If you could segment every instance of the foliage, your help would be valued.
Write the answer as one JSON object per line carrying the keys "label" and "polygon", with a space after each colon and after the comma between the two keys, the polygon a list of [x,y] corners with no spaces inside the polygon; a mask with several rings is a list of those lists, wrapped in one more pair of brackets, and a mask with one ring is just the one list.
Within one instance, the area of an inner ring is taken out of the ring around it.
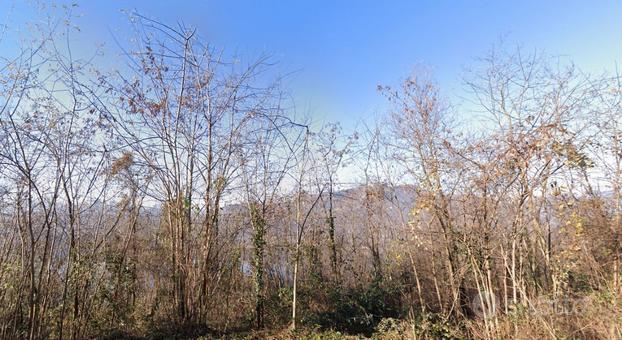
{"label": "foliage", "polygon": [[[126,68],[104,71],[95,58],[77,59],[57,47],[74,41],[54,24],[35,48],[25,43],[19,56],[0,60],[0,338],[205,338],[344,339],[366,337],[380,339],[425,338],[622,338],[622,308],[622,107],[621,74],[591,75],[538,54],[494,53],[482,59],[467,83],[482,126],[473,134],[456,117],[467,109],[449,104],[429,74],[419,69],[398,88],[379,87],[392,106],[378,124],[348,136],[336,123],[316,129],[314,123],[297,119],[278,79],[268,80],[270,60],[262,58],[247,65],[204,42],[194,30],[170,26],[134,13],[130,18],[136,29]],[[352,171],[356,184],[344,183],[343,170]]]}

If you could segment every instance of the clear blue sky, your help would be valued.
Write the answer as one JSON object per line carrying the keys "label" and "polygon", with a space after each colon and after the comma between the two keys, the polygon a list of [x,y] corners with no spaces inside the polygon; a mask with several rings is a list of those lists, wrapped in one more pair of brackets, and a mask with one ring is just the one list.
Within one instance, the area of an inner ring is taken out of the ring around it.
{"label": "clear blue sky", "polygon": [[[519,44],[528,49],[539,49],[551,54],[568,56],[584,69],[595,72],[613,68],[616,60],[622,60],[622,1],[340,1],[235,1],[231,0],[187,1],[103,1],[75,1],[80,5],[76,12],[83,15],[78,22],[86,39],[81,43],[86,48],[95,41],[111,41],[111,32],[123,39],[128,30],[127,17],[120,13],[122,9],[134,10],[168,23],[180,22],[198,28],[200,34],[213,44],[251,59],[263,53],[270,53],[279,64],[275,70],[280,73],[295,72],[286,86],[295,97],[299,111],[307,112],[319,120],[340,120],[349,128],[361,119],[370,119],[387,105],[375,89],[378,84],[396,85],[418,64],[429,65],[447,97],[460,93],[462,71],[503,37],[507,46]],[[17,25],[36,16],[36,11],[18,1],[2,0],[0,4],[0,19]]]}

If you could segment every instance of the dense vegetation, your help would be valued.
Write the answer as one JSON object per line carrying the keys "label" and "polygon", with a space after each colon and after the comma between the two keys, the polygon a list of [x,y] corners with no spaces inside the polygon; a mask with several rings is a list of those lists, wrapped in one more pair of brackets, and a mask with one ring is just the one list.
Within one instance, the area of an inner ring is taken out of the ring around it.
{"label": "dense vegetation", "polygon": [[246,64],[202,42],[196,31],[170,27],[134,14],[134,47],[124,52],[126,64],[113,71],[98,66],[94,59],[74,57],[68,34],[74,34],[70,25],[42,31],[41,39],[24,43],[18,56],[2,58],[0,78],[0,338],[234,337],[345,337],[349,335],[394,338],[564,338],[569,337],[622,338],[621,252],[622,220],[622,77],[617,74],[589,75],[556,58],[496,51],[478,62],[468,77],[469,103],[453,107],[423,69],[415,72],[398,88],[378,87],[394,109],[357,133],[345,134],[337,124],[318,125],[296,115],[267,58]]}

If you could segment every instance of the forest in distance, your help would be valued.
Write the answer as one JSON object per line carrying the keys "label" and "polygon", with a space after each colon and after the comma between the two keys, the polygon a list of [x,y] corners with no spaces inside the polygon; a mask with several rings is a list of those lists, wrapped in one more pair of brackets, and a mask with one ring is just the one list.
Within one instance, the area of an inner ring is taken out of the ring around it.
{"label": "forest in distance", "polygon": [[503,46],[476,60],[464,81],[469,105],[457,105],[444,96],[428,67],[418,67],[399,84],[377,86],[391,109],[351,132],[337,122],[319,124],[296,110],[270,56],[247,61],[208,43],[196,29],[159,21],[132,11],[127,17],[134,30],[122,49],[123,64],[109,67],[97,61],[106,57],[95,45],[91,57],[76,53],[70,36],[81,34],[67,14],[34,26],[32,35],[11,56],[0,51],[0,339],[209,339],[213,338],[334,339],[508,339],[622,338],[622,75],[616,70],[595,75],[584,71],[567,59]]}

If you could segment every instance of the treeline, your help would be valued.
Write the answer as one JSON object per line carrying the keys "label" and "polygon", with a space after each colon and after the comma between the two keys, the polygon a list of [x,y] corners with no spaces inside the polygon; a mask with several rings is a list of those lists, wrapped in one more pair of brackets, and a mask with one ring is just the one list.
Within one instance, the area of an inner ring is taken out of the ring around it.
{"label": "treeline", "polygon": [[[61,26],[22,46],[17,58],[3,58],[0,68],[0,338],[13,339],[220,335],[252,330],[312,329],[403,337],[622,337],[620,288],[622,152],[621,148],[622,78],[619,74],[590,75],[563,61],[536,54],[495,52],[480,60],[467,78],[468,102],[452,107],[425,71],[414,72],[399,88],[378,87],[393,107],[377,124],[347,136],[336,123],[315,129],[313,122],[299,118],[265,57],[247,65],[203,42],[196,31],[168,26],[134,14],[134,47],[124,52],[126,64],[113,71],[104,70],[91,60],[73,57],[69,27]],[[549,310],[540,302],[581,301],[581,310]]]}

